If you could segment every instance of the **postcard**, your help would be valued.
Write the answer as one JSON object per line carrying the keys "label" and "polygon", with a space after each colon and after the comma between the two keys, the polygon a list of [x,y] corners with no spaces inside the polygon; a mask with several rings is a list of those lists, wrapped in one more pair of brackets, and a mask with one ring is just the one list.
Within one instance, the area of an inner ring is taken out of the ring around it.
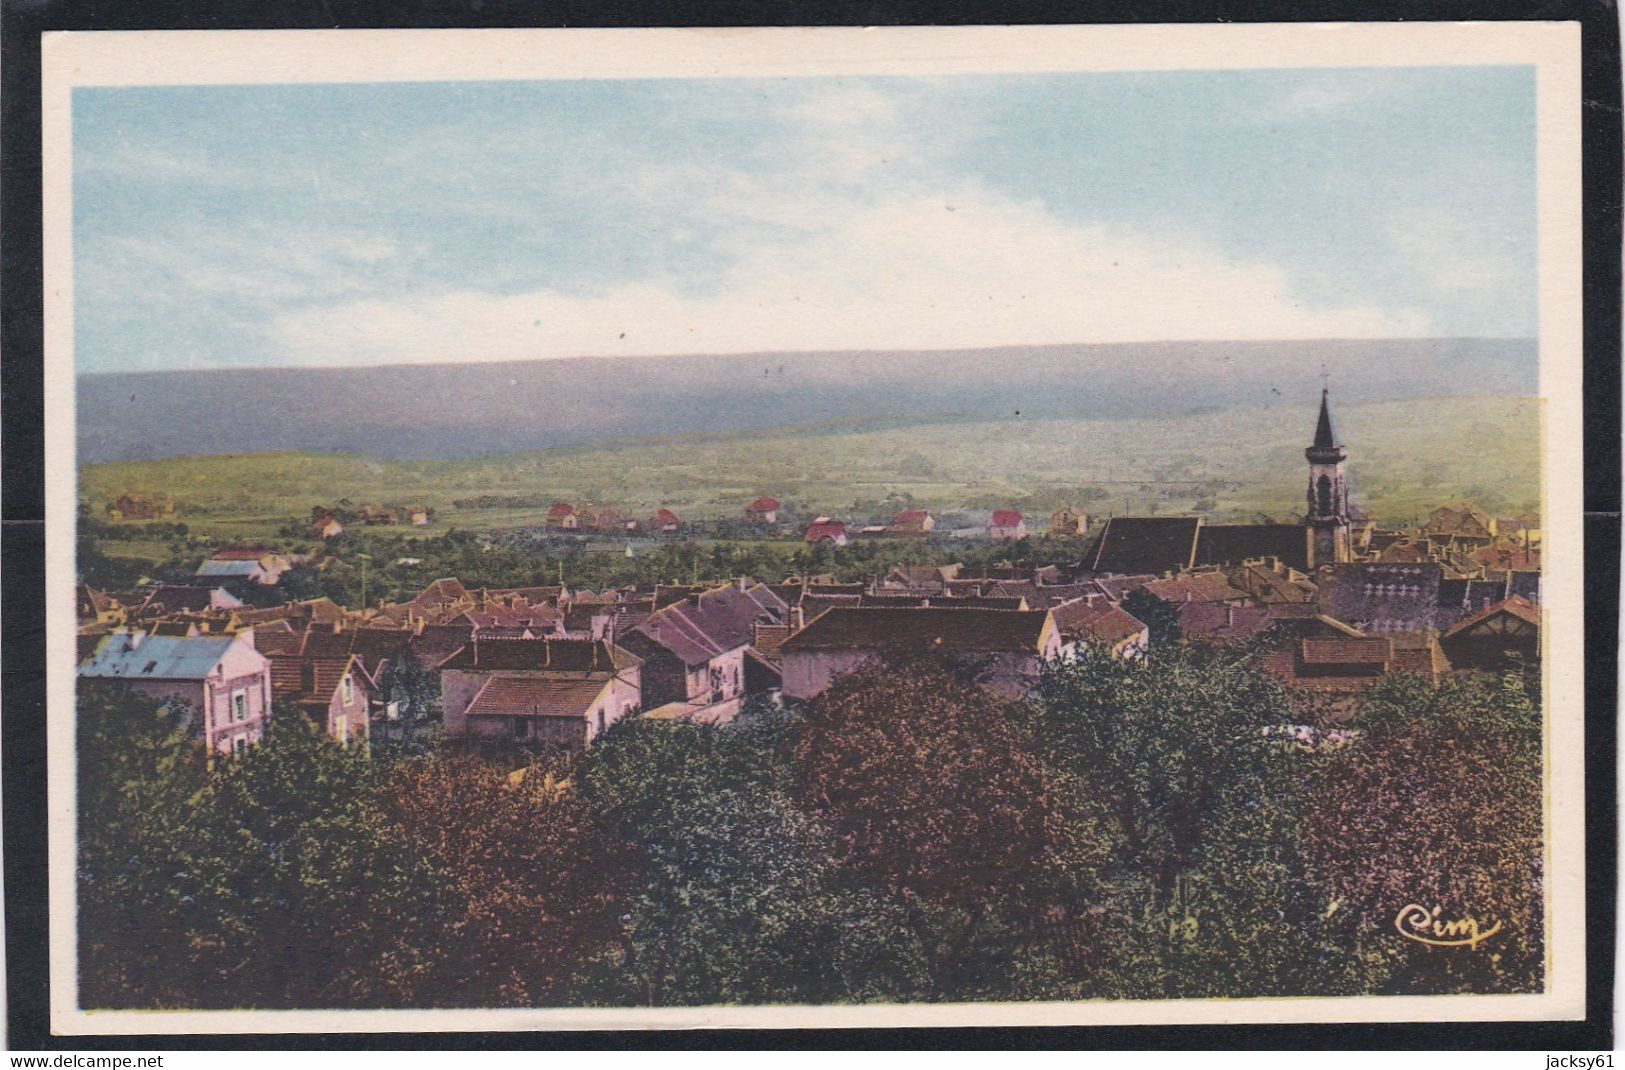
{"label": "postcard", "polygon": [[1552,1020],[1584,1017],[1579,26],[1570,22],[1206,26],[58,33],[44,40],[48,494],[48,557],[52,1028],[59,1034]]}

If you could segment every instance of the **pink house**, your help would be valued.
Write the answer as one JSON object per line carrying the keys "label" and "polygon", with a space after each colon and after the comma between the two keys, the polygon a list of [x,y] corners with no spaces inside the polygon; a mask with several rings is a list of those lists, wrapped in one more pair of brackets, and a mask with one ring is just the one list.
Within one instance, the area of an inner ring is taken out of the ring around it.
{"label": "pink house", "polygon": [[645,709],[704,723],[727,723],[736,717],[749,693],[777,686],[764,680],[760,660],[752,649],[759,624],[779,625],[788,621],[789,606],[765,585],[738,582],[693,594],[657,610],[618,641],[642,660],[642,681]]}
{"label": "pink house", "polygon": [[477,634],[440,664],[444,726],[448,737],[537,743],[579,750],[619,720],[640,711],[642,700],[639,658],[605,640],[503,638],[482,640]]}
{"label": "pink house", "polygon": [[806,530],[805,542],[816,544],[826,542],[836,546],[846,546],[848,541],[846,529],[843,522],[826,516],[822,516],[815,519]]}
{"label": "pink house", "polygon": [[1026,538],[1028,533],[1021,512],[1014,510],[996,510],[992,515],[988,528],[988,535],[994,541],[1018,541]]}
{"label": "pink house", "polygon": [[331,738],[340,744],[365,743],[368,735],[370,699],[375,686],[356,655],[317,656],[306,653],[283,655],[273,653],[269,659],[273,694],[277,699],[293,703]]}
{"label": "pink house", "polygon": [[921,509],[907,509],[896,514],[887,529],[887,534],[893,536],[923,536],[928,534],[935,528],[935,520],[928,511]]}
{"label": "pink house", "polygon": [[259,741],[269,720],[271,707],[270,663],[255,647],[251,628],[230,636],[159,636],[136,632],[120,632],[105,637],[77,670],[81,686],[121,684],[154,699],[181,699],[199,713],[198,735],[210,750],[223,754],[240,753]]}
{"label": "pink house", "polygon": [[753,522],[766,525],[772,525],[777,523],[779,511],[782,507],[780,501],[770,496],[764,496],[758,498],[745,508],[744,512],[747,518]]}

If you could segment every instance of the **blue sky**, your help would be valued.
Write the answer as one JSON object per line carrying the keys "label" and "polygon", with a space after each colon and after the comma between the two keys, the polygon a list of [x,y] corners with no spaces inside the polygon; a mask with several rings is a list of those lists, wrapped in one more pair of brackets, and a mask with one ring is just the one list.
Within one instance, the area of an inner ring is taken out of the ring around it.
{"label": "blue sky", "polygon": [[74,94],[76,352],[80,371],[389,363],[806,349],[909,348],[1195,338],[1535,335],[1534,72],[1513,68],[1098,73],[976,76],[81,89]]}

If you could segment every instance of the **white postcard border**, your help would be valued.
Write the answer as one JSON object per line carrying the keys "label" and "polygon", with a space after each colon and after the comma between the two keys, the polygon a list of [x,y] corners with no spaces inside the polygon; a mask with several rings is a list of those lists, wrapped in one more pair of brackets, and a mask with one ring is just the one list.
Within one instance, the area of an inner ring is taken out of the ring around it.
{"label": "white postcard border", "polygon": [[[48,33],[42,41],[47,545],[47,695],[51,1025],[58,1035],[135,1034],[1018,1025],[1424,1022],[1580,1019],[1585,1013],[1584,709],[1581,348],[1580,69],[1577,22],[573,30],[161,31]],[[1483,65],[1531,65],[1537,70],[1537,165],[1540,383],[1544,404],[1544,567],[1547,752],[1547,904],[1549,987],[1545,993],[1510,996],[1314,997],[1212,1000],[624,1009],[88,1012],[76,1008],[73,748],[75,445],[74,426],[71,102],[74,87],[661,77],[772,77],[1003,72]]]}

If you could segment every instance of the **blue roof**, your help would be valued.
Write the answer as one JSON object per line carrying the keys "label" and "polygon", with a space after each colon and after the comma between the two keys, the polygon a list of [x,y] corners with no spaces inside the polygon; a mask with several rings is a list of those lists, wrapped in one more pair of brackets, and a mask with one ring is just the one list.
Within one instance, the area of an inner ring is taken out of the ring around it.
{"label": "blue roof", "polygon": [[199,637],[147,636],[129,633],[118,633],[106,637],[78,670],[79,676],[88,678],[140,680],[145,679],[191,680],[205,678],[235,641],[234,637]]}
{"label": "blue roof", "polygon": [[227,561],[205,560],[198,569],[196,574],[202,576],[250,576],[260,569],[258,561]]}

